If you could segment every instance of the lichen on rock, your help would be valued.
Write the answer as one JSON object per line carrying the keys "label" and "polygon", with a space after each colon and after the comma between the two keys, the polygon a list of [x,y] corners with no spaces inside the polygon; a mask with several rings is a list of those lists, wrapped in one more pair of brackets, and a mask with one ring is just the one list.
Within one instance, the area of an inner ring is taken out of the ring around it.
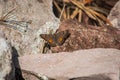
{"label": "lichen on rock", "polygon": [[0,80],[13,80],[15,76],[15,73],[14,70],[15,72],[14,67],[12,60],[12,51],[10,46],[7,42],[3,36],[4,35],[1,35],[3,33],[0,32],[0,76]]}

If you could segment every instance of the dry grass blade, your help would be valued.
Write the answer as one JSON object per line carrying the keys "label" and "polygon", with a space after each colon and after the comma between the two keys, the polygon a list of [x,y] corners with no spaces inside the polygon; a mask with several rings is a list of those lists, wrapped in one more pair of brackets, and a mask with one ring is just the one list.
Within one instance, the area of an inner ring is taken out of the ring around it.
{"label": "dry grass blade", "polygon": [[67,16],[65,10],[65,4],[63,5],[63,9],[60,8],[55,0],[53,0],[53,2],[58,11],[59,11],[60,15],[59,19],[61,20],[62,16],[65,20]]}
{"label": "dry grass blade", "polygon": [[109,14],[109,10],[102,8],[94,6],[95,7],[90,6],[86,6],[89,8],[93,10],[104,14],[107,15]]}
{"label": "dry grass blade", "polygon": [[100,18],[110,25],[111,26],[113,26],[111,22],[103,15],[96,12],[95,14]]}
{"label": "dry grass blade", "polygon": [[[63,1],[66,6],[63,12],[63,18],[65,19],[69,19],[69,18],[73,19],[77,18],[79,23],[80,22],[82,21],[82,16],[84,12],[89,18],[91,18],[93,21],[94,19],[93,24],[95,23],[97,25],[101,25],[101,26],[106,23],[110,25],[111,26],[112,26],[111,22],[106,18],[107,17],[102,14],[108,15],[109,11],[109,10],[102,8],[96,5],[92,6],[91,3],[93,2],[94,4],[94,0],[68,0],[70,1],[66,3]],[[61,14],[61,10],[58,9],[60,12]],[[84,5],[87,4],[89,5]],[[55,4],[57,4],[56,2]],[[57,6],[59,6],[58,4]]]}
{"label": "dry grass blade", "polygon": [[66,4],[64,2],[63,11],[63,17],[66,21],[67,17],[67,16],[65,8]]}
{"label": "dry grass blade", "polygon": [[61,13],[59,19],[60,20],[61,20],[62,16],[65,20],[67,16],[65,11],[65,7],[66,5],[64,3],[62,11],[59,13]]}
{"label": "dry grass blade", "polygon": [[70,2],[71,2],[75,5],[79,7],[80,9],[84,10],[84,4],[78,1],[74,0],[70,0]]}
{"label": "dry grass blade", "polygon": [[[12,28],[21,32],[27,32],[25,31],[29,28],[28,27],[29,22],[23,21],[19,21],[12,19],[15,17],[17,16],[13,16],[13,18],[11,17],[11,18],[9,17],[13,14],[10,14],[17,8],[15,8],[13,9],[7,13],[2,17],[1,16],[0,23],[2,25],[6,25],[6,27],[8,27]],[[15,18],[15,19],[16,19],[17,18]]]}
{"label": "dry grass blade", "polygon": [[84,4],[88,4],[92,2],[94,0],[83,0],[83,2]]}
{"label": "dry grass blade", "polygon": [[[63,6],[63,9],[60,8],[55,0],[53,0],[53,2],[56,7],[61,14],[60,15],[60,20],[63,15],[64,20],[65,19],[66,19],[67,16],[66,15],[65,8],[64,10],[65,6]],[[65,4],[64,3],[64,5],[65,5]]]}
{"label": "dry grass blade", "polygon": [[75,8],[75,9],[70,17],[72,20],[78,13],[78,8]]}
{"label": "dry grass blade", "polygon": [[70,19],[70,7],[68,7],[67,10],[67,19]]}
{"label": "dry grass blade", "polygon": [[55,0],[53,0],[53,2],[55,6],[60,13],[62,12],[62,9],[60,8]]}
{"label": "dry grass blade", "polygon": [[12,28],[21,32],[26,32],[27,28],[28,30],[28,24],[30,24],[24,21],[16,21],[12,20],[10,21],[0,21],[1,26],[2,25],[6,25],[6,27],[8,27]]}
{"label": "dry grass blade", "polygon": [[[111,26],[113,25],[111,23],[104,15],[100,14],[97,12],[93,10],[88,7],[85,7],[83,3],[75,0],[70,0],[73,4],[77,6],[82,10],[91,18],[98,21],[98,23],[99,21],[101,25],[101,23],[100,19],[102,19],[103,21],[107,23]],[[98,17],[100,18],[99,20]]]}
{"label": "dry grass blade", "polygon": [[91,9],[89,9],[92,13],[93,14],[94,14],[100,18],[111,26],[112,26],[111,22],[103,15],[98,13],[95,11]]}
{"label": "dry grass blade", "polygon": [[90,13],[92,12],[88,10],[90,9],[85,8],[84,12],[92,19],[94,20],[98,20],[96,18],[97,16],[92,13]]}
{"label": "dry grass blade", "polygon": [[97,19],[96,22],[97,20],[100,26],[101,26],[105,23],[97,17],[96,18]]}
{"label": "dry grass blade", "polygon": [[2,17],[1,17],[0,21],[5,20],[6,20],[7,16],[13,12],[16,8],[13,9],[7,13],[7,14]]}
{"label": "dry grass blade", "polygon": [[78,20],[78,22],[81,22],[82,18],[82,12],[79,8]]}
{"label": "dry grass blade", "polygon": [[70,0],[73,4],[77,6],[82,10],[91,18],[95,20],[96,20],[96,16],[90,13],[88,9],[84,6],[84,4],[78,1],[74,0]]}

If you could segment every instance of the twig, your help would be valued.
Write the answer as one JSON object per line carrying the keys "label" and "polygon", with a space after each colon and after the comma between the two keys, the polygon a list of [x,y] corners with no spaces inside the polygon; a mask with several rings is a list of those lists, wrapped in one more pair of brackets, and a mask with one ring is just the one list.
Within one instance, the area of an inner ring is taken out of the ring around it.
{"label": "twig", "polygon": [[65,6],[66,6],[64,2],[63,8],[60,15],[59,19],[61,22],[62,14],[65,20],[66,17],[65,10]]}

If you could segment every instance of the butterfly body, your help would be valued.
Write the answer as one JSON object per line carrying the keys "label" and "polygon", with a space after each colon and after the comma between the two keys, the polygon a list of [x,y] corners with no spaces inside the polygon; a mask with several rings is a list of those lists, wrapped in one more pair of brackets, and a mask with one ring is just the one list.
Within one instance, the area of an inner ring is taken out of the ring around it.
{"label": "butterfly body", "polygon": [[69,36],[70,35],[68,31],[69,30],[64,30],[66,31],[57,32],[59,33],[49,34],[43,34],[39,35],[42,36],[40,37],[47,41],[50,46],[53,47],[57,46],[61,46]]}

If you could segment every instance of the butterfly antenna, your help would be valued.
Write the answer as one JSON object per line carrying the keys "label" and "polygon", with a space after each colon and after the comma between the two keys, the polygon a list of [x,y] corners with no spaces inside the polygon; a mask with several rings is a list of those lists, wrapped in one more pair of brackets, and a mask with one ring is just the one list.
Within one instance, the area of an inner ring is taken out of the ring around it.
{"label": "butterfly antenna", "polygon": [[5,20],[6,17],[13,12],[16,8],[15,8],[11,10],[6,14],[6,15],[1,18],[1,20]]}

